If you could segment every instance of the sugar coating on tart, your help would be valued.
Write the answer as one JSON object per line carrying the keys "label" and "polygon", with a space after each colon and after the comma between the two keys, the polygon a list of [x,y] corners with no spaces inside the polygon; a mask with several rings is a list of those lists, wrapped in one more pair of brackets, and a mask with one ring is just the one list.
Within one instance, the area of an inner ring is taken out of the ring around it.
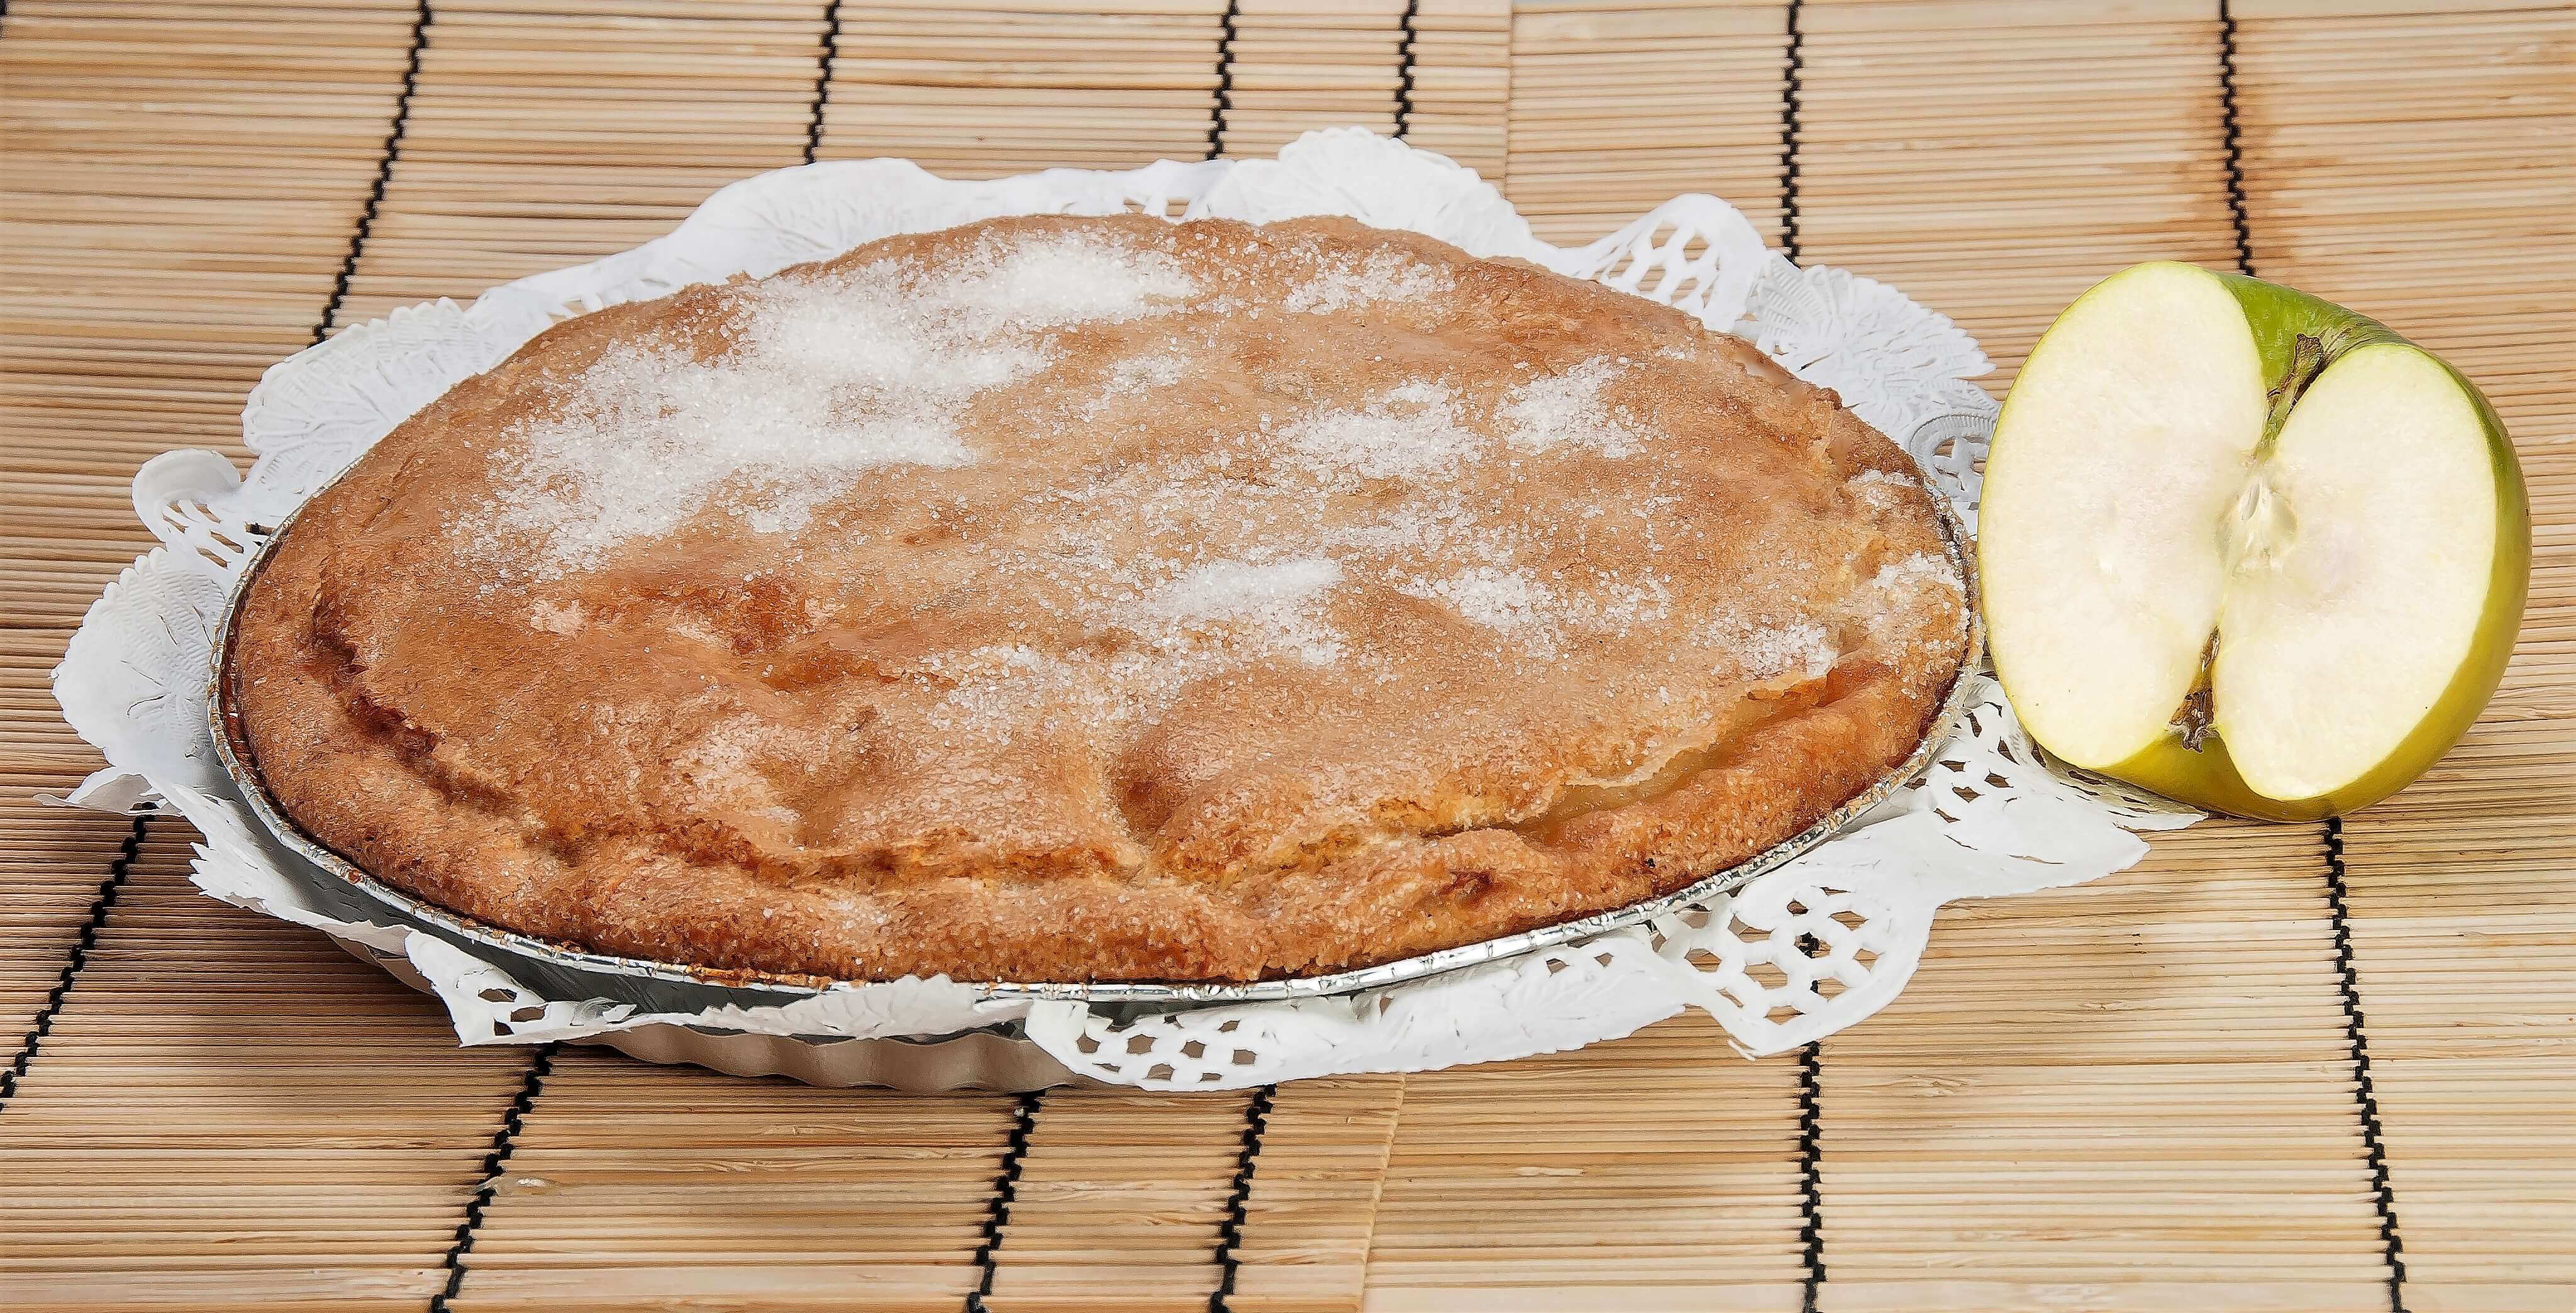
{"label": "sugar coating on tart", "polygon": [[226,657],[240,733],[269,789],[296,823],[386,881],[484,921],[605,951],[708,966],[862,979],[1245,980],[1370,965],[1612,908],[1687,884],[1790,837],[1882,776],[1920,740],[1960,661],[1967,630],[1961,577],[1915,467],[1890,441],[1741,342],[1632,295],[1344,220],[1176,223],[1133,217],[1004,219],[873,243],[832,260],[592,313],[555,327],[404,422],[301,512],[261,566]]}

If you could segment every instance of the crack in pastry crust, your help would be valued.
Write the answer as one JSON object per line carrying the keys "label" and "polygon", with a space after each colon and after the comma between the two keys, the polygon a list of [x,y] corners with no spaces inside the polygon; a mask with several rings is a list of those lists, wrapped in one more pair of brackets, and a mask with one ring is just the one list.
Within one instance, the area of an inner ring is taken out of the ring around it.
{"label": "crack in pastry crust", "polygon": [[1610,909],[1678,888],[1793,836],[1901,762],[1931,722],[1967,642],[1963,589],[1929,493],[1895,445],[1742,342],[1631,295],[1344,220],[1173,223],[1138,217],[1011,218],[878,242],[823,263],[599,311],[555,327],[404,422],[307,507],[270,551],[238,617],[228,673],[256,768],[295,823],[389,883],[486,922],[603,951],[710,967],[859,979],[1246,980],[1366,966]]}

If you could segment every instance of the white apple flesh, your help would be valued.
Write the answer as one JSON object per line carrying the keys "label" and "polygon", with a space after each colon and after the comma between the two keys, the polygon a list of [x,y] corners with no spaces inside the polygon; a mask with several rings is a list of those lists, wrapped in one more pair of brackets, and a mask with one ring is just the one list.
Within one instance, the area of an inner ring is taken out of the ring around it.
{"label": "white apple flesh", "polygon": [[2510,442],[2484,399],[2455,370],[2370,320],[2287,288],[2174,263],[2152,263],[2112,276],[2069,307],[2033,350],[2000,414],[1981,499],[1979,553],[1993,661],[2009,699],[2034,739],[2066,760],[2205,808],[2284,820],[2340,814],[2395,792],[2450,748],[2494,692],[2517,630],[2528,577],[2528,508]]}

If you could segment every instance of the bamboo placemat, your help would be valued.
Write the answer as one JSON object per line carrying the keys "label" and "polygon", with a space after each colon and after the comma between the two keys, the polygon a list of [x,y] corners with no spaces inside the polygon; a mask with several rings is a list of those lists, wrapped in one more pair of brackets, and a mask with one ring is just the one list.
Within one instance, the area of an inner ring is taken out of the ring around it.
{"label": "bamboo placemat", "polygon": [[[2576,1298],[2576,454],[2576,16],[2562,6],[2134,1],[2098,9],[2007,0],[1613,4],[1542,0],[997,0],[969,5],[605,0],[169,5],[14,3],[0,20],[0,350],[0,580],[0,1035],[18,1035],[0,1125],[0,1306],[635,1306],[1349,1309],[1942,1307],[2565,1308]],[[804,160],[900,154],[956,176],[1268,151],[1308,126],[1397,129],[1498,179],[1547,237],[1586,240],[1683,189],[1725,194],[1788,250],[1890,280],[1969,326],[2008,377],[2052,312],[2104,271],[2156,254],[2255,270],[2375,312],[2452,356],[2498,401],[2531,475],[2539,545],[2530,618],[2504,693],[2471,739],[2423,784],[2335,829],[2214,824],[2162,839],[2140,870],[2066,893],[1952,910],[1922,973],[1888,1014],[1798,1057],[1746,1064],[1694,1017],[1588,1051],[1490,1067],[1179,1100],[1082,1090],[943,1098],[738,1081],[579,1048],[457,1050],[433,1007],[315,939],[193,895],[180,822],[129,823],[29,805],[95,764],[55,718],[42,678],[95,590],[143,545],[123,489],[135,463],[172,444],[235,448],[238,403],[262,367],[342,323],[636,244],[733,177]]]}

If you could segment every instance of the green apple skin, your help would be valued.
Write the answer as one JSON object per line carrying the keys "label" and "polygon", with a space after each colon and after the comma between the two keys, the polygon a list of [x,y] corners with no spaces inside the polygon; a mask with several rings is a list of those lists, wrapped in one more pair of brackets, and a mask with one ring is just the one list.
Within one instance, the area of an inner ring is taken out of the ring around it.
{"label": "green apple skin", "polygon": [[2178,731],[2099,773],[2204,810],[2271,821],[2311,821],[2346,813],[2382,800],[2420,776],[2462,738],[2492,697],[2509,662],[2526,601],[2529,574],[2530,518],[2526,487],[2506,429],[2483,394],[2453,367],[2374,320],[2294,289],[2242,275],[2215,273],[2244,311],[2260,352],[2266,387],[2279,388],[2294,371],[2296,339],[2305,334],[2324,345],[2324,365],[2361,346],[2388,342],[2419,353],[2443,368],[2473,405],[2484,429],[2497,497],[2496,545],[2487,596],[2471,646],[2432,707],[2389,757],[2350,784],[2318,796],[2283,800],[2258,793],[2243,780],[2225,748],[2223,723],[2214,724],[2198,749],[2186,747]]}

